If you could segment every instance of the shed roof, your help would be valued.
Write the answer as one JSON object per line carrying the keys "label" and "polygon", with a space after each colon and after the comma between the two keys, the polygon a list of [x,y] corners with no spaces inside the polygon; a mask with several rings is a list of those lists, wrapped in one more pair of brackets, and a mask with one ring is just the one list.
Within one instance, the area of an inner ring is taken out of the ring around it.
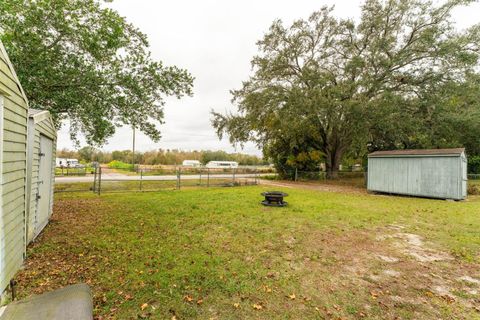
{"label": "shed roof", "polygon": [[450,148],[446,149],[408,149],[400,150],[378,151],[369,154],[368,156],[371,157],[394,156],[426,156],[433,155],[431,156],[450,155],[460,155],[466,150],[463,148]]}
{"label": "shed roof", "polygon": [[28,100],[21,84],[10,60],[5,48],[3,44],[0,39],[0,55],[4,55],[3,56],[12,75],[20,92],[20,93],[26,104],[28,107]]}
{"label": "shed roof", "polygon": [[28,110],[28,115],[31,116],[35,115],[42,112],[47,112],[44,110],[42,110],[30,108]]}
{"label": "shed roof", "polygon": [[51,115],[49,111],[29,108],[28,111],[28,115],[30,119],[33,119],[34,123],[38,123],[47,119],[50,121],[52,121]]}

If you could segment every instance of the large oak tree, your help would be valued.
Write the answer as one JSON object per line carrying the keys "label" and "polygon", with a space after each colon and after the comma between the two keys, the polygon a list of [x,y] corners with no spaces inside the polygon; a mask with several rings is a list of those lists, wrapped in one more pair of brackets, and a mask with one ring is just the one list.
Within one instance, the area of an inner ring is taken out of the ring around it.
{"label": "large oak tree", "polygon": [[154,140],[158,140],[161,134],[155,125],[162,122],[164,100],[167,95],[179,97],[192,94],[193,78],[187,71],[173,66],[166,66],[150,57],[147,38],[144,34],[113,10],[109,9],[104,3],[96,0],[1,0],[0,5],[0,37],[6,47],[30,102],[30,107],[50,110],[57,125],[64,119],[69,119],[71,126],[71,134],[74,139],[78,137],[78,133],[83,132],[90,144],[101,144],[115,132],[115,127],[126,124],[138,128]]}
{"label": "large oak tree", "polygon": [[[456,31],[451,16],[453,8],[473,2],[465,0],[451,0],[437,6],[427,1],[405,0],[366,0],[361,8],[361,17],[358,21],[338,18],[333,15],[332,8],[325,7],[305,20],[299,20],[287,27],[280,21],[275,21],[258,45],[259,54],[252,59],[253,73],[240,89],[232,91],[234,103],[238,106],[238,113],[215,114],[212,122],[220,137],[227,132],[232,143],[255,142],[263,149],[265,155],[274,159],[278,168],[288,163],[288,154],[304,154],[316,149],[325,156],[328,177],[335,178],[343,156],[354,148],[406,147],[402,142],[421,140],[421,135],[430,135],[426,140],[432,141],[432,133],[422,127],[428,125],[421,117],[436,114],[436,129],[449,124],[446,108],[446,97],[452,97],[451,88],[460,87],[478,66],[480,35],[480,29],[478,25],[462,32]],[[449,101],[450,116],[470,106]]]}

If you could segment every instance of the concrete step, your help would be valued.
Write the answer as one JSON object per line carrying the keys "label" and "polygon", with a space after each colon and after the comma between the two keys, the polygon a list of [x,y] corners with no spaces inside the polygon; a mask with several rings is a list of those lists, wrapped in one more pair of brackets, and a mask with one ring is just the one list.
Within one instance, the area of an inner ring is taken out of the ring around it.
{"label": "concrete step", "polygon": [[19,301],[13,302],[7,305],[0,316],[0,320],[93,320],[93,314],[92,294],[88,285],[84,284],[77,284],[69,286],[50,292],[35,296]]}

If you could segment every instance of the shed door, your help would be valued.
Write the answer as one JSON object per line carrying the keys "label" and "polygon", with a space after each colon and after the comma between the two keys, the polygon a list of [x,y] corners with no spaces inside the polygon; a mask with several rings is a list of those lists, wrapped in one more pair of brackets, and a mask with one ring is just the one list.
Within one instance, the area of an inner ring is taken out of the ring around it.
{"label": "shed door", "polygon": [[467,186],[468,182],[467,167],[467,160],[465,157],[461,157],[462,164],[461,167],[462,172],[461,175],[462,175],[461,186],[462,198],[466,198],[467,196]]}
{"label": "shed door", "polygon": [[52,186],[52,163],[53,141],[42,135],[40,137],[40,148],[38,186],[36,218],[35,221],[35,235],[38,235],[47,224],[50,214],[50,206]]}

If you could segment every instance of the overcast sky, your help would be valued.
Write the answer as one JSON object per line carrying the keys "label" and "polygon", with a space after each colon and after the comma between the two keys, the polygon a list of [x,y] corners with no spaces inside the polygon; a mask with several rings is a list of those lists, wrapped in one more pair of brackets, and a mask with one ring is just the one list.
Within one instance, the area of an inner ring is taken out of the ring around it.
{"label": "overcast sky", "polygon": [[[251,72],[250,61],[257,51],[255,43],[260,39],[275,19],[281,19],[288,24],[296,19],[308,17],[311,13],[325,5],[335,5],[335,14],[342,17],[358,18],[360,0],[323,1],[301,0],[238,0],[234,1],[216,0],[183,0],[169,1],[147,0],[115,0],[110,6],[148,35],[153,58],[162,61],[167,65],[174,65],[186,69],[195,77],[194,88],[194,96],[180,99],[168,99],[165,108],[165,124],[161,126],[162,138],[157,144],[142,134],[137,134],[137,150],[168,149],[199,150],[224,150],[230,152],[236,151],[226,139],[219,141],[210,123],[210,109],[222,112],[232,109],[230,90],[240,88],[242,81],[247,79]],[[455,11],[454,16],[460,29],[480,21],[480,4],[476,4]],[[119,128],[116,133],[102,149],[107,150],[119,150],[131,148],[132,132],[131,128]],[[68,127],[66,124],[59,132],[58,147],[73,149],[75,145],[69,140]],[[242,152],[261,155],[261,152],[252,144],[247,144]]]}

